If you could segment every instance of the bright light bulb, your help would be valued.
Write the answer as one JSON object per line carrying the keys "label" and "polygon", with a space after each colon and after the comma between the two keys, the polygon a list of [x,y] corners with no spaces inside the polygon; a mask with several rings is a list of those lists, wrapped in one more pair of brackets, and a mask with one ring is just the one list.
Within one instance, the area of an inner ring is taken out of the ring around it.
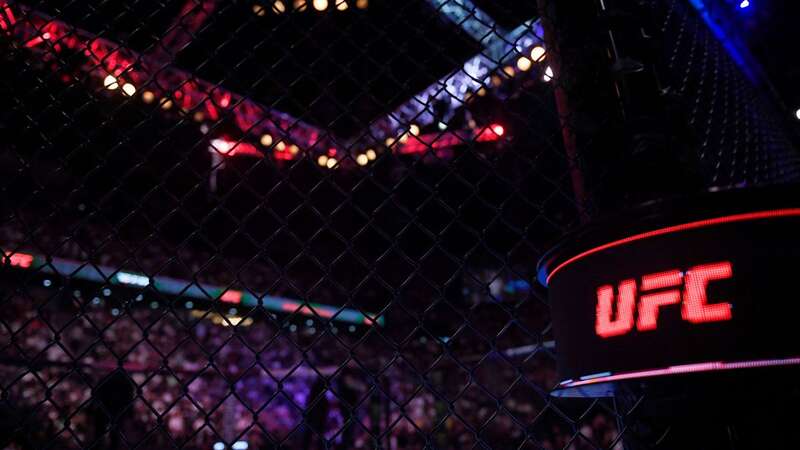
{"label": "bright light bulb", "polygon": [[326,166],[328,162],[328,156],[323,154],[324,155],[320,155],[317,160],[318,165],[322,166]]}
{"label": "bright light bulb", "polygon": [[359,154],[356,159],[357,164],[359,164],[360,166],[364,166],[369,163],[369,158],[364,154]]}
{"label": "bright light bulb", "polygon": [[276,143],[275,149],[278,151],[284,151],[286,147],[286,145],[283,141]]}
{"label": "bright light bulb", "polygon": [[339,0],[336,6],[337,10],[342,11],[343,11],[347,10],[349,5],[348,5],[346,1],[342,0]]}
{"label": "bright light bulb", "polygon": [[419,126],[415,124],[411,124],[409,128],[409,132],[410,134],[415,136],[419,135],[420,131],[420,130]]}
{"label": "bright light bulb", "polygon": [[274,11],[279,14],[285,12],[286,10],[286,5],[280,0],[276,0],[273,4],[273,11]]}
{"label": "bright light bulb", "polygon": [[173,105],[173,104],[172,100],[168,99],[162,99],[161,106],[161,108],[165,110],[169,110]]}
{"label": "bright light bulb", "polygon": [[504,74],[508,77],[513,77],[515,73],[514,68],[510,66],[505,66],[503,69]]}
{"label": "bright light bulb", "polygon": [[323,11],[328,8],[328,0],[313,0],[313,7],[318,11]]}
{"label": "bright light bulb", "polygon": [[356,6],[360,9],[365,9],[367,8],[369,3],[368,0],[357,0]]}
{"label": "bright light bulb", "polygon": [[327,161],[326,166],[331,169],[335,167],[337,163],[337,160],[334,158],[328,158]]}
{"label": "bright light bulb", "polygon": [[262,146],[267,147],[271,145],[273,141],[273,139],[271,135],[267,134],[263,134],[260,139],[260,142]]}
{"label": "bright light bulb", "polygon": [[377,156],[376,152],[372,149],[368,149],[366,152],[366,155],[369,160],[375,160]]}
{"label": "bright light bulb", "polygon": [[797,109],[795,113],[796,116],[799,121],[800,119],[800,109]]}
{"label": "bright light bulb", "polygon": [[528,70],[531,68],[532,64],[531,60],[524,56],[523,56],[518,59],[516,64],[518,69],[523,72]]}
{"label": "bright light bulb", "polygon": [[543,81],[547,82],[551,81],[554,77],[554,73],[552,68],[549,65],[545,70],[545,72],[543,76]]}
{"label": "bright light bulb", "polygon": [[145,91],[142,95],[142,99],[145,103],[149,104],[153,102],[155,98],[155,96],[153,92],[149,91]]}
{"label": "bright light bulb", "polygon": [[299,148],[297,145],[293,144],[289,146],[289,153],[293,155],[295,155],[299,152]]}
{"label": "bright light bulb", "polygon": [[545,59],[546,55],[546,51],[544,47],[540,46],[536,46],[532,48],[531,53],[531,59],[535,62],[539,62]]}
{"label": "bright light bulb", "polygon": [[254,4],[252,8],[253,14],[254,12],[257,16],[262,17],[266,14],[266,11],[264,7],[260,5],[256,4]]}
{"label": "bright light bulb", "polygon": [[104,87],[110,90],[115,90],[119,87],[119,83],[117,78],[110,74],[105,77],[103,81]]}

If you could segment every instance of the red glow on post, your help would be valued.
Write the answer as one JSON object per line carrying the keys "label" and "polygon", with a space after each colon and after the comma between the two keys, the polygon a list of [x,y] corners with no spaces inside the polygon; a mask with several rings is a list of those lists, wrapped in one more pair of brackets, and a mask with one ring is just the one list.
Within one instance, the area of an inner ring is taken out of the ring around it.
{"label": "red glow on post", "polygon": [[17,267],[23,268],[27,268],[31,267],[34,259],[33,255],[22,253],[13,253],[9,254],[5,253],[4,256],[3,261],[12,266]]}
{"label": "red glow on post", "polygon": [[697,266],[688,271],[685,278],[684,305],[682,312],[684,320],[694,323],[704,323],[730,320],[732,318],[731,303],[721,302],[713,304],[708,304],[707,289],[709,282],[731,278],[733,274],[731,262],[725,262]]}
{"label": "red glow on post", "polygon": [[764,211],[732,215],[692,222],[659,229],[635,235],[595,247],[570,258],[556,266],[547,276],[545,281],[547,285],[554,275],[568,265],[574,262],[596,253],[612,248],[628,244],[636,241],[673,233],[712,226],[729,223],[785,217],[795,217],[800,216],[800,208],[788,208],[782,209]]}
{"label": "red glow on post", "polygon": [[[636,283],[633,279],[622,281],[619,285],[619,291],[615,302],[614,290],[612,286],[608,285],[601,286],[597,291],[597,296],[596,319],[595,330],[598,335],[605,338],[625,334],[629,332],[633,328],[634,320],[634,313],[636,297]],[[616,303],[616,319],[612,319],[614,307],[614,303]]]}
{"label": "red glow on post", "polygon": [[241,303],[242,295],[242,291],[229,290],[224,292],[220,299],[220,300],[224,302],[237,304]]}

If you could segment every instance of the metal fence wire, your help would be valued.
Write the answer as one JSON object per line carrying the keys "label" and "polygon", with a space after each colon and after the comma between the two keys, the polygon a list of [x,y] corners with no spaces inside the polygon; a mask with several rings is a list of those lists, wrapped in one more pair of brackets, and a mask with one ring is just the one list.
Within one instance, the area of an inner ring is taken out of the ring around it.
{"label": "metal fence wire", "polygon": [[687,0],[593,2],[448,0],[176,0],[117,2],[105,0],[0,1],[0,251],[0,447],[10,449],[309,449],[313,448],[458,449],[617,449],[656,445],[663,436],[633,423],[639,399],[559,400],[548,395],[557,383],[546,291],[535,283],[536,260],[569,230],[624,203],[702,187],[783,182],[797,178],[797,155],[773,108]]}

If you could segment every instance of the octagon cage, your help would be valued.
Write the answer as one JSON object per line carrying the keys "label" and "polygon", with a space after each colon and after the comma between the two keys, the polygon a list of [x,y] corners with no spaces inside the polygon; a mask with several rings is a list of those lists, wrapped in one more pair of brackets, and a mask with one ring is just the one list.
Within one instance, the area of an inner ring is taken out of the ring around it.
{"label": "octagon cage", "polygon": [[797,137],[780,102],[726,29],[718,9],[697,0],[522,1],[510,0],[136,0],[0,0],[0,448],[13,449],[592,449],[663,448],[677,432],[672,419],[643,417],[644,394],[572,399],[551,396],[559,381],[546,288],[536,282],[536,262],[571,230],[643,201],[713,188],[788,183],[798,179]]}

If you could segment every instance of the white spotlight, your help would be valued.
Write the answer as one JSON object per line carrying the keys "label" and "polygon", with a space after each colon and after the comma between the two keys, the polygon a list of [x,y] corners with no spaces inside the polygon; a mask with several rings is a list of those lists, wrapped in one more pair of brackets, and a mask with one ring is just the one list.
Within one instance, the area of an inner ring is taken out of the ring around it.
{"label": "white spotlight", "polygon": [[541,46],[536,46],[532,48],[531,53],[531,59],[535,62],[539,62],[545,59],[546,55],[546,50]]}
{"label": "white spotlight", "polygon": [[551,81],[554,77],[554,73],[552,68],[549,65],[545,70],[545,72],[543,76],[543,81],[547,82]]}
{"label": "white spotlight", "polygon": [[136,90],[135,86],[133,84],[129,83],[125,83],[124,85],[123,83],[122,89],[123,93],[128,96],[132,96],[135,94]]}
{"label": "white spotlight", "polygon": [[110,90],[115,90],[119,87],[119,83],[118,79],[114,76],[110,74],[105,77],[103,81],[104,87]]}
{"label": "white spotlight", "polygon": [[313,0],[313,7],[318,11],[323,11],[327,9],[328,7],[328,0]]}

